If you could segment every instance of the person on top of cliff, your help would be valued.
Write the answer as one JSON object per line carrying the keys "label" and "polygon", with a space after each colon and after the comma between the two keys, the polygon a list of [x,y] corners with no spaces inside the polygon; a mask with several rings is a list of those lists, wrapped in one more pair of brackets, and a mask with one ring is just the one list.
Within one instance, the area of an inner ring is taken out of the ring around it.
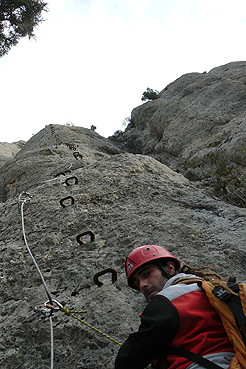
{"label": "person on top of cliff", "polygon": [[186,358],[175,355],[174,353],[170,354],[170,348],[182,348],[193,352],[208,359],[215,364],[224,369],[229,368],[230,362],[235,354],[219,316],[198,284],[193,282],[189,284],[174,284],[177,279],[201,277],[207,280],[219,277],[213,272],[206,273],[203,269],[190,267],[186,265],[180,270],[180,262],[167,250],[162,247],[154,245],[146,245],[134,249],[126,259],[126,273],[128,285],[132,288],[141,292],[149,303],[141,315],[141,324],[138,331],[130,335],[119,351],[115,363],[115,369],[144,369],[151,363],[153,368],[186,369],[204,369],[204,367]]}

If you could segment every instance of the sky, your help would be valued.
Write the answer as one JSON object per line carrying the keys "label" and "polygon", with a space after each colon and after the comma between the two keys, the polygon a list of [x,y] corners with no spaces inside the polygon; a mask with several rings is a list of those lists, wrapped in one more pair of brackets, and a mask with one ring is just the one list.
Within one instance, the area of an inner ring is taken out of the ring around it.
{"label": "sky", "polygon": [[69,124],[89,128],[93,125],[97,127],[95,131],[106,138],[116,131],[125,129],[123,122],[125,118],[130,117],[132,110],[143,103],[141,99],[142,94],[148,87],[160,91],[183,74],[194,72],[207,72],[213,68],[230,62],[246,60],[245,38],[246,30],[246,0],[59,0],[47,0],[49,12],[42,14],[45,20],[35,29],[36,40],[23,39],[6,55],[0,59],[0,119],[1,125],[0,142],[15,142],[21,140],[27,141],[47,125],[52,124]]}

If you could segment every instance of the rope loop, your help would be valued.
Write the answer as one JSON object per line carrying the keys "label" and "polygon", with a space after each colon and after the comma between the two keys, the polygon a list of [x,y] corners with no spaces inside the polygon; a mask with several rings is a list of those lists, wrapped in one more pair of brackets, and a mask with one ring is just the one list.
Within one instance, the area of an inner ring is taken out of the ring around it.
{"label": "rope loop", "polygon": [[[71,311],[63,306],[61,303],[56,300],[54,300],[52,301],[53,305],[50,304],[50,301],[48,301],[44,304],[46,308],[52,309],[54,312],[54,310],[58,310],[62,311],[67,315],[72,317],[76,319],[88,327],[107,338],[113,342],[121,346],[122,346],[122,344],[108,335],[104,333],[78,317],[73,314],[76,313],[84,313],[87,311]],[[58,306],[53,306],[54,304],[54,303]]]}
{"label": "rope loop", "polygon": [[34,196],[25,191],[23,191],[19,196],[19,202],[24,204],[25,203],[28,201],[30,201]]}
{"label": "rope loop", "polygon": [[[45,307],[54,311],[57,310],[63,311],[66,315],[70,315],[74,313],[86,313],[86,310],[80,311],[76,311],[70,310],[65,307],[58,301],[53,299],[51,303],[51,301],[46,301],[44,304]],[[58,306],[53,306],[56,304]]]}

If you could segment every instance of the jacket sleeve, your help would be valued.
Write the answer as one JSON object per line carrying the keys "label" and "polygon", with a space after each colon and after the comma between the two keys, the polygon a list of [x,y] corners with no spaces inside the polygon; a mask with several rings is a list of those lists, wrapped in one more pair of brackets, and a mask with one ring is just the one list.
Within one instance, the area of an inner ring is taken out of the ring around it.
{"label": "jacket sleeve", "polygon": [[154,359],[165,354],[178,330],[179,326],[179,315],[177,310],[171,302],[165,296],[156,296],[147,306],[141,316],[141,323],[138,332],[131,334],[126,341],[121,347],[115,361],[115,369],[144,369]]}

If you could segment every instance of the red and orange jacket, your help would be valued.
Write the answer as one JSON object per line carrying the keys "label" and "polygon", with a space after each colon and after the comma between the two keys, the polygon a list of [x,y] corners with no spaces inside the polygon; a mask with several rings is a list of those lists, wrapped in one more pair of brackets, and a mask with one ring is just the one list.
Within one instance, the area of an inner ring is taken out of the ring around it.
{"label": "red and orange jacket", "polygon": [[192,362],[185,358],[179,357],[175,355],[168,355],[168,351],[170,347],[181,348],[191,351],[205,357],[212,354],[216,354],[220,355],[233,352],[233,348],[228,339],[219,316],[208,300],[204,292],[200,289],[196,283],[190,284],[182,284],[172,285],[176,279],[181,278],[188,275],[178,274],[168,281],[164,287],[146,307],[141,316],[141,323],[138,332],[131,334],[121,348],[117,356],[115,364],[115,369],[143,369],[147,367],[151,361],[157,362],[156,367],[161,368],[164,362],[167,368],[172,369],[186,369]]}

